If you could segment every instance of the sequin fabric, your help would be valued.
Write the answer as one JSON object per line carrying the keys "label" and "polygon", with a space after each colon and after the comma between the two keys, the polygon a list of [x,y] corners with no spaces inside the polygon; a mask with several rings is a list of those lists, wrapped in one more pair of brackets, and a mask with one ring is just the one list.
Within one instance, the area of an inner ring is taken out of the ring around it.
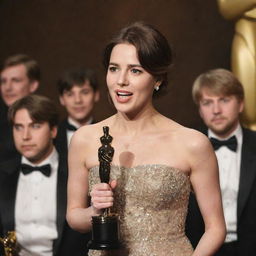
{"label": "sequin fabric", "polygon": [[[114,205],[112,211],[119,214],[120,218],[120,237],[124,248],[120,250],[105,251],[89,250],[89,256],[188,256],[192,255],[193,250],[191,245],[184,233],[185,220],[187,212],[189,194],[191,187],[189,177],[181,171],[175,168],[164,165],[143,165],[130,168],[115,166],[111,166],[111,180],[116,179],[118,185],[114,192]],[[99,183],[98,165],[89,170],[89,191],[94,184]]]}

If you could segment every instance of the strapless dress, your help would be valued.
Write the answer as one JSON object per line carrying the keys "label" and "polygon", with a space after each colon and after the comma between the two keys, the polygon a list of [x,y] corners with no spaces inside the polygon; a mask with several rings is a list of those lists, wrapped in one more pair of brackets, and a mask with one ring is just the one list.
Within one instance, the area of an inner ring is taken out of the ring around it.
{"label": "strapless dress", "polygon": [[[187,213],[188,200],[191,189],[190,177],[179,169],[168,166],[159,164],[150,164],[148,165],[143,165],[130,168],[111,165],[111,170],[110,177],[117,180],[117,186],[114,192],[114,205],[111,211],[119,214],[120,218],[120,237],[123,247],[122,249],[105,251],[93,250],[89,250],[89,256],[188,256],[192,255],[193,251],[191,244],[185,235],[185,221]],[[89,192],[94,184],[100,183],[99,174],[99,166],[94,166],[89,171]]]}

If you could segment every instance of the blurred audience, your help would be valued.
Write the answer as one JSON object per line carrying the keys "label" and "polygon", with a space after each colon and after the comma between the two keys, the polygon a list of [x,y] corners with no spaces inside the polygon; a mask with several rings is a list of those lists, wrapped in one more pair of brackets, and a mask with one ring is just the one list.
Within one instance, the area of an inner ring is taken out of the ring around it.
{"label": "blurred audience", "polygon": [[0,126],[0,162],[5,160],[16,156],[17,152],[13,144],[12,131],[11,127],[7,119],[7,115],[8,109],[15,101],[36,91],[39,85],[40,77],[40,69],[36,61],[30,57],[26,55],[22,54],[17,54],[7,58],[2,65],[0,72],[0,89],[2,101],[1,111]]}
{"label": "blurred audience", "polygon": [[70,69],[64,72],[58,81],[58,87],[59,97],[61,105],[65,107],[67,114],[67,118],[61,122],[58,128],[58,133],[56,139],[56,146],[62,153],[67,155],[68,147],[72,136],[75,131],[82,126],[94,123],[95,121],[93,117],[93,110],[96,102],[98,102],[100,96],[99,94],[97,78],[95,73],[92,69],[82,68],[76,68]]}
{"label": "blurred audience", "polygon": [[33,94],[22,98],[11,104],[8,114],[13,130],[14,143],[21,156],[15,158],[0,164],[0,236],[2,237],[6,235],[8,231],[15,231],[20,249],[20,256],[29,256],[33,255],[48,256],[85,256],[87,252],[86,247],[87,235],[81,234],[70,229],[66,221],[66,210],[67,198],[66,194],[67,186],[67,172],[66,157],[57,152],[53,144],[53,140],[57,134],[58,114],[54,103],[46,97]]}
{"label": "blurred audience", "polygon": [[[256,249],[256,166],[256,132],[252,131],[241,126],[239,121],[239,117],[244,108],[244,92],[243,87],[236,77],[230,71],[223,69],[214,69],[202,74],[195,80],[192,91],[193,98],[199,109],[199,113],[207,128],[205,131],[211,141],[215,151],[219,167],[219,174],[223,206],[227,232],[225,242],[215,256],[254,256]],[[192,193],[190,197],[188,217],[187,218],[187,235],[195,248],[204,231],[204,223],[194,194]]]}

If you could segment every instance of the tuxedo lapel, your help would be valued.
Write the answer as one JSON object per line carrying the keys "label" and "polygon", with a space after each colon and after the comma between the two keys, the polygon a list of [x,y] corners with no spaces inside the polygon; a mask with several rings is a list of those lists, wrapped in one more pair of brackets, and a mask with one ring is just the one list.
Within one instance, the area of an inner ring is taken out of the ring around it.
{"label": "tuxedo lapel", "polygon": [[20,171],[19,172],[20,162],[20,158],[16,158],[18,159],[12,159],[12,161],[9,161],[1,164],[0,168],[1,176],[1,192],[0,201],[1,207],[0,205],[1,216],[2,220],[1,220],[3,228],[3,233],[7,233],[9,231],[15,230],[15,204],[16,198],[17,184]]}
{"label": "tuxedo lapel", "polygon": [[[58,131],[56,139],[55,138],[54,143],[58,152],[63,155],[68,155],[68,143],[67,138],[68,124],[68,120],[66,119],[60,123],[58,127]],[[93,119],[91,124],[93,124],[97,122]]]}
{"label": "tuxedo lapel", "polygon": [[238,202],[238,208],[237,213],[238,217],[238,221],[242,214],[242,212],[246,204],[246,202],[248,198],[254,181],[256,177],[256,158],[255,154],[256,150],[256,140],[255,136],[252,136],[250,131],[246,129],[243,129],[243,138],[242,153],[241,160],[240,179],[239,183]]}
{"label": "tuxedo lapel", "polygon": [[67,120],[66,118],[58,127],[58,131],[57,136],[55,140],[55,145],[58,152],[63,155],[67,155],[68,151],[67,134]]}
{"label": "tuxedo lapel", "polygon": [[[256,177],[256,158],[255,154],[256,150],[256,141],[255,132],[249,130],[245,128],[242,128],[243,135],[243,139],[241,157],[241,164],[240,171],[239,188],[238,195],[237,212],[238,222],[246,203],[246,202],[248,198],[254,181]],[[207,136],[207,131],[203,131],[204,132]]]}
{"label": "tuxedo lapel", "polygon": [[57,189],[57,224],[58,238],[55,242],[54,240],[53,249],[53,255],[55,255],[58,250],[59,247],[61,242],[63,231],[66,220],[66,216],[67,196],[67,159],[59,154],[59,163],[58,170]]}

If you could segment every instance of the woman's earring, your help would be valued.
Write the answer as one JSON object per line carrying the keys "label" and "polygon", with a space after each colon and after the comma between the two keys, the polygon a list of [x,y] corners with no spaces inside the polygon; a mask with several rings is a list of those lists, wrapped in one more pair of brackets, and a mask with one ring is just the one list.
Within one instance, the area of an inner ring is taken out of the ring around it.
{"label": "woman's earring", "polygon": [[159,86],[155,86],[154,89],[156,91],[158,91],[160,89]]}

